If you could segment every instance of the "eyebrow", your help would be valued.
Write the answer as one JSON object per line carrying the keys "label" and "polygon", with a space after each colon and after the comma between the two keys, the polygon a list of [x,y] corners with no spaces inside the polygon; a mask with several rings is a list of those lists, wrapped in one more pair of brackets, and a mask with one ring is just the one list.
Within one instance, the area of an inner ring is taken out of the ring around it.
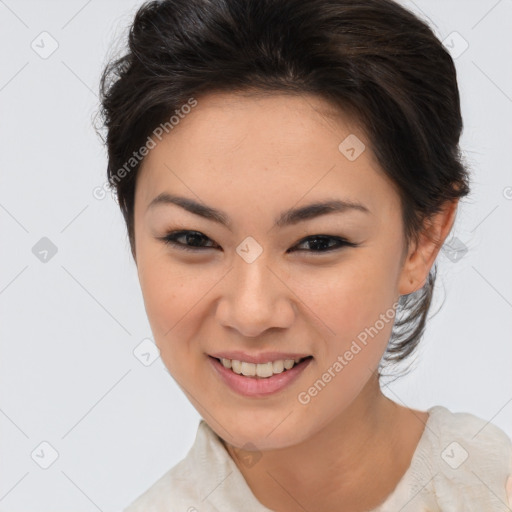
{"label": "eyebrow", "polygon": [[[283,211],[275,220],[275,227],[282,227],[292,225],[324,215],[332,213],[344,213],[350,211],[358,211],[371,214],[371,211],[364,205],[358,202],[336,199],[317,202],[301,207]],[[148,205],[147,210],[155,207],[158,205],[166,205],[173,204],[179,206],[189,212],[225,226],[231,230],[231,223],[227,214],[217,209],[200,203],[188,198],[174,195],[164,192],[155,197]]]}

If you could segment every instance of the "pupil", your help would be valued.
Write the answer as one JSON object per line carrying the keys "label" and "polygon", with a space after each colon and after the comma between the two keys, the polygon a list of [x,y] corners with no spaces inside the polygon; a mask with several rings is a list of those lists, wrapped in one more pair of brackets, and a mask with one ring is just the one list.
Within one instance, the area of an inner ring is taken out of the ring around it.
{"label": "pupil", "polygon": [[188,233],[186,239],[188,244],[194,246],[201,246],[200,241],[201,243],[202,236],[197,233]]}
{"label": "pupil", "polygon": [[317,238],[312,239],[311,244],[313,249],[324,249],[328,247],[328,239],[324,238],[317,237]]}

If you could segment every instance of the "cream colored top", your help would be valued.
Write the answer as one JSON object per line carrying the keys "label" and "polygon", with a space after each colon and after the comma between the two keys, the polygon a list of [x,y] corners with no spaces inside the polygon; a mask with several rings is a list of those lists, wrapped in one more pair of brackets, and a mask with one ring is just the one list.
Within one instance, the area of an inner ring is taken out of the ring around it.
{"label": "cream colored top", "polygon": [[[507,512],[512,506],[512,443],[509,437],[496,426],[468,413],[453,413],[443,406],[435,406],[428,409],[429,415],[426,426],[414,453],[409,467],[393,491],[374,512]],[[202,418],[199,424],[195,441],[185,458],[166,473],[123,511],[127,512],[274,512],[262,505],[253,494],[235,463],[218,437]]]}

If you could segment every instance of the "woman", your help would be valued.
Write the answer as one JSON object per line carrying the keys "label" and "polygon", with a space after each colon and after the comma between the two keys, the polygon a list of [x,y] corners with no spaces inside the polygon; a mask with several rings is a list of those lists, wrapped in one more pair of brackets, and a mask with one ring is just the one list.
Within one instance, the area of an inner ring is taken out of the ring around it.
{"label": "woman", "polygon": [[424,412],[401,406],[383,395],[379,382],[385,368],[411,356],[423,334],[435,282],[435,260],[454,223],[459,199],[469,194],[469,178],[458,151],[462,125],[456,73],[452,59],[425,23],[391,0],[166,0],[142,5],[130,30],[128,53],[106,67],[102,79],[102,108],[107,129],[108,175],[123,213],[151,328],[163,362],[203,418],[189,454],[125,510],[129,511],[376,511],[501,511],[512,505],[512,443],[502,430],[475,416],[434,406]]}

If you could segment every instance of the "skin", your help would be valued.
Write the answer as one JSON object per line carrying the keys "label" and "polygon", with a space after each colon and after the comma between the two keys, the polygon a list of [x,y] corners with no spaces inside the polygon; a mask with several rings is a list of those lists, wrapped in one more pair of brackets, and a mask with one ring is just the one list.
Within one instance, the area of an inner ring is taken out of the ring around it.
{"label": "skin", "polygon": [[[220,436],[258,501],[278,512],[312,510],[333,511],[362,511],[378,505],[389,495],[408,468],[429,414],[399,405],[382,395],[376,371],[391,334],[392,322],[388,322],[324,388],[304,406],[297,399],[343,354],[362,331],[374,324],[402,296],[422,287],[455,218],[457,201],[448,204],[427,224],[417,244],[405,245],[398,192],[376,162],[368,140],[356,121],[317,97],[277,94],[264,96],[218,93],[198,97],[198,105],[151,150],[138,173],[135,200],[135,257],[147,315],[164,364],[208,424]],[[212,367],[207,354],[223,350],[300,352],[314,356],[310,364],[290,386],[267,398],[242,397],[223,384]],[[286,209],[332,198],[359,201],[372,213],[353,210],[327,214],[287,227],[273,227],[275,217]],[[232,230],[172,205],[147,206],[161,191],[184,196],[224,211],[232,223]],[[199,242],[212,248],[195,252],[179,250],[159,240],[173,230],[196,230],[206,237]],[[342,237],[361,245],[323,252],[303,239],[317,234]],[[254,262],[248,264],[235,250],[247,236],[253,237],[264,250]],[[351,133],[366,144],[366,150],[352,162],[337,147]],[[244,455],[257,455],[255,464],[244,464]],[[298,245],[303,251],[287,252]]]}

